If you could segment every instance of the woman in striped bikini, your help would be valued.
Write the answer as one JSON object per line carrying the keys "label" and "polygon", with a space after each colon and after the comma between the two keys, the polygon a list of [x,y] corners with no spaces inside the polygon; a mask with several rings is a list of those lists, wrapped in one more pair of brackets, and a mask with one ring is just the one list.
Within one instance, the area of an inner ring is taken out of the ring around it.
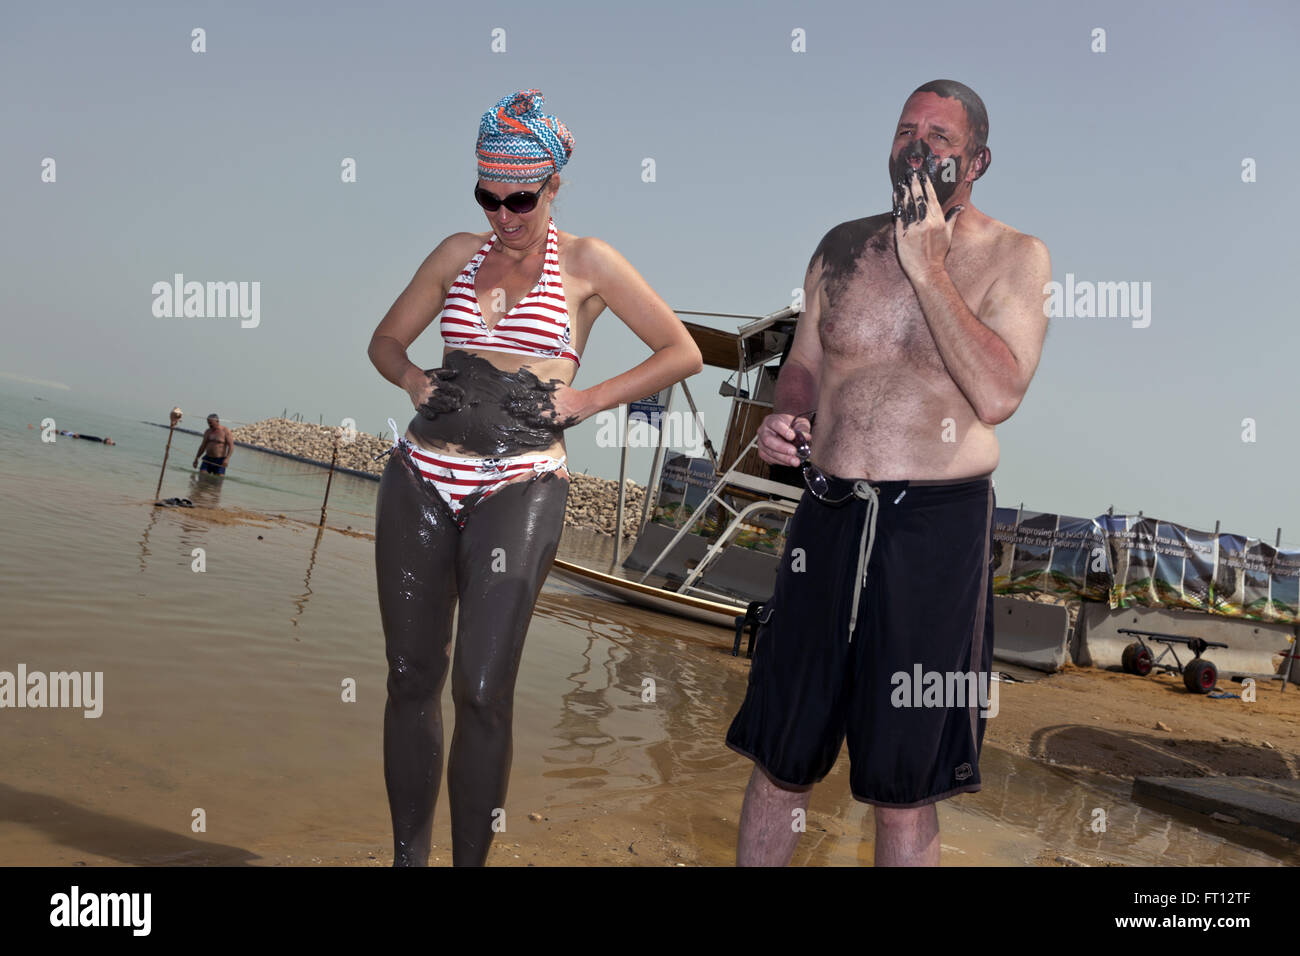
{"label": "woman in striped bikini", "polygon": [[[394,830],[394,865],[426,865],[442,768],[441,690],[450,667],[456,718],[448,768],[454,864],[482,865],[508,788],[514,686],[528,624],[561,537],[569,482],[562,431],[600,412],[662,389],[702,369],[700,353],[682,323],[628,262],[604,241],[557,231],[549,213],[574,142],[565,125],[542,111],[542,93],[528,89],[503,98],[482,117],[477,145],[478,179],[474,196],[487,215],[491,234],[456,233],[431,253],[376,329],[368,355],[383,377],[406,390],[417,411],[384,470],[377,499],[376,570],[389,673],[384,728],[385,775]],[[594,321],[608,306],[655,354],[633,368],[583,390],[571,387]],[[407,348],[437,318],[444,346],[442,367],[424,371],[407,359]],[[454,657],[451,652],[453,612],[460,603]]]}

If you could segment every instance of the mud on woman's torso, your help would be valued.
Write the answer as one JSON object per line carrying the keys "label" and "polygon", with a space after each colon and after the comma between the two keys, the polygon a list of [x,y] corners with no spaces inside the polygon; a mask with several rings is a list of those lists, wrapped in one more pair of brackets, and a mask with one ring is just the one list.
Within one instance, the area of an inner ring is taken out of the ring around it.
{"label": "mud on woman's torso", "polygon": [[[483,357],[458,348],[446,351],[442,368],[425,370],[436,387],[426,403],[419,408],[407,428],[411,438],[426,449],[457,455],[490,457],[534,453],[564,454],[563,427],[551,420],[554,414],[552,394],[556,386],[566,381],[557,375],[542,380],[533,370],[549,371],[550,362],[524,360],[515,371],[505,371]],[[500,356],[509,363],[509,355]]]}

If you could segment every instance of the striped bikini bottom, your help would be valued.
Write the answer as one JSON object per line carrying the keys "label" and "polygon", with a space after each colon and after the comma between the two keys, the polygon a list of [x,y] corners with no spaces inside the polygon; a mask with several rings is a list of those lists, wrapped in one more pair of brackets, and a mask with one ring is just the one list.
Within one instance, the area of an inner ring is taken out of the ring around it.
{"label": "striped bikini bottom", "polygon": [[[434,453],[414,444],[404,436],[400,436],[391,451],[403,448],[422,476],[429,481],[447,506],[458,526],[462,529],[472,509],[506,484],[527,474],[542,474],[565,468],[566,457],[556,458],[542,454],[531,454],[485,458],[454,456],[440,452]],[[390,425],[397,434],[396,423],[389,419]]]}

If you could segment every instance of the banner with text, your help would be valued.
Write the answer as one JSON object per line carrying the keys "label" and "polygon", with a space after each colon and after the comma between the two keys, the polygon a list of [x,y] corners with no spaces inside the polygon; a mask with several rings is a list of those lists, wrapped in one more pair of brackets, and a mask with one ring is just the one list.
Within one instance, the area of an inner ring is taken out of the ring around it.
{"label": "banner with text", "polygon": [[1104,515],[1091,519],[998,507],[994,520],[994,589],[997,594],[1033,597],[1052,595],[1067,600],[1107,601],[1112,608],[1137,606],[1185,609],[1250,620],[1290,623],[1300,622],[1300,551],[1277,549],[1256,539],[1234,534],[1203,532],[1154,518],[1122,515]]}

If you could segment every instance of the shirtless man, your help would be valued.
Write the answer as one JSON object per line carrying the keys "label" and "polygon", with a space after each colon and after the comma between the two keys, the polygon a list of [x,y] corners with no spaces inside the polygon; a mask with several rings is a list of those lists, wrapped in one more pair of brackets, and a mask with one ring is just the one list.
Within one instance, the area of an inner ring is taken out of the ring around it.
{"label": "shirtless man", "polygon": [[[196,454],[191,467],[198,466],[200,471],[223,476],[234,446],[234,441],[230,429],[220,424],[217,413],[212,413],[207,419],[208,427],[203,436],[200,448]],[[203,464],[199,465],[199,456],[203,456]]]}
{"label": "shirtless man", "polygon": [[[1043,307],[1051,260],[1043,243],[985,215],[970,202],[973,183],[989,169],[988,120],[981,98],[961,83],[940,79],[919,88],[906,100],[894,134],[889,165],[895,210],[833,227],[813,254],[805,280],[806,308],[777,385],[773,411],[759,428],[760,457],[773,464],[802,465],[807,489],[792,520],[772,600],[764,610],[745,701],[726,736],[729,747],[755,760],[740,822],[738,865],[785,865],[793,856],[812,787],[831,770],[847,733],[850,751],[850,787],[855,798],[875,806],[875,865],[938,865],[937,800],[980,789],[979,758],[987,716],[992,640],[991,537],[994,502],[990,476],[1000,457],[994,428],[1017,410],[1037,365],[1047,324]],[[940,692],[922,697],[919,676],[935,671],[945,680]]]}

